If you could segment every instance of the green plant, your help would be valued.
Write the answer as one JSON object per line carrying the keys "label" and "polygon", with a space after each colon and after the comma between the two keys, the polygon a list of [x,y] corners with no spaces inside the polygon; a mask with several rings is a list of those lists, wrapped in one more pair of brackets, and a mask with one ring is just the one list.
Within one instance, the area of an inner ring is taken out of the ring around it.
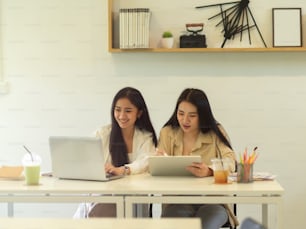
{"label": "green plant", "polygon": [[163,38],[168,38],[173,37],[173,34],[169,31],[165,31],[162,35]]}

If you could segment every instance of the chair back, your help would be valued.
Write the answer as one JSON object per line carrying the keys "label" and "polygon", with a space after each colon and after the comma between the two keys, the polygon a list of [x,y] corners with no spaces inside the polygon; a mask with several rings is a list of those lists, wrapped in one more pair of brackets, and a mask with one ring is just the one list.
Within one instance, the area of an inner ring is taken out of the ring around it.
{"label": "chair back", "polygon": [[264,226],[253,219],[251,218],[248,218],[244,219],[241,225],[240,229],[266,229],[266,227],[264,227]]}

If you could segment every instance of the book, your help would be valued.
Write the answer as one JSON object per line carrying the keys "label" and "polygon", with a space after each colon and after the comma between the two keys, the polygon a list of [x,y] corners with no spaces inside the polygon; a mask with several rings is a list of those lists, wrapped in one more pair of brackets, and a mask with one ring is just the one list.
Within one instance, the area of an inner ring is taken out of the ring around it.
{"label": "book", "polygon": [[149,48],[149,36],[150,16],[150,12],[149,8],[120,8],[119,11],[119,38],[120,48],[123,49],[146,48]]}

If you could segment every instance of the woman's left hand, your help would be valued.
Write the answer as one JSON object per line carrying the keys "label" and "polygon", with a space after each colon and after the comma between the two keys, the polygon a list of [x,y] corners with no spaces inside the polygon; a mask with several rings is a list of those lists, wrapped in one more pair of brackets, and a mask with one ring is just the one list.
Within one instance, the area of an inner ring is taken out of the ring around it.
{"label": "woman's left hand", "polygon": [[203,162],[201,163],[197,163],[195,162],[193,163],[189,166],[186,167],[186,169],[192,173],[194,175],[198,177],[203,177],[212,176],[213,174],[212,170],[204,163]]}

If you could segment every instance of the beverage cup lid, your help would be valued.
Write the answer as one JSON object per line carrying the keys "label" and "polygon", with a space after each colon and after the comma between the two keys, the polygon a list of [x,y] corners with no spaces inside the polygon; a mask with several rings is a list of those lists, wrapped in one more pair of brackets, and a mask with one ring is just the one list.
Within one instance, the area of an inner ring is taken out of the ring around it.
{"label": "beverage cup lid", "polygon": [[222,169],[222,170],[226,169],[227,171],[229,164],[229,159],[227,158],[221,158],[223,159],[217,158],[213,158],[211,159],[213,170],[218,170]]}
{"label": "beverage cup lid", "polygon": [[25,166],[36,166],[41,164],[41,157],[39,155],[32,153],[32,158],[30,154],[25,154],[22,160],[22,164]]}

